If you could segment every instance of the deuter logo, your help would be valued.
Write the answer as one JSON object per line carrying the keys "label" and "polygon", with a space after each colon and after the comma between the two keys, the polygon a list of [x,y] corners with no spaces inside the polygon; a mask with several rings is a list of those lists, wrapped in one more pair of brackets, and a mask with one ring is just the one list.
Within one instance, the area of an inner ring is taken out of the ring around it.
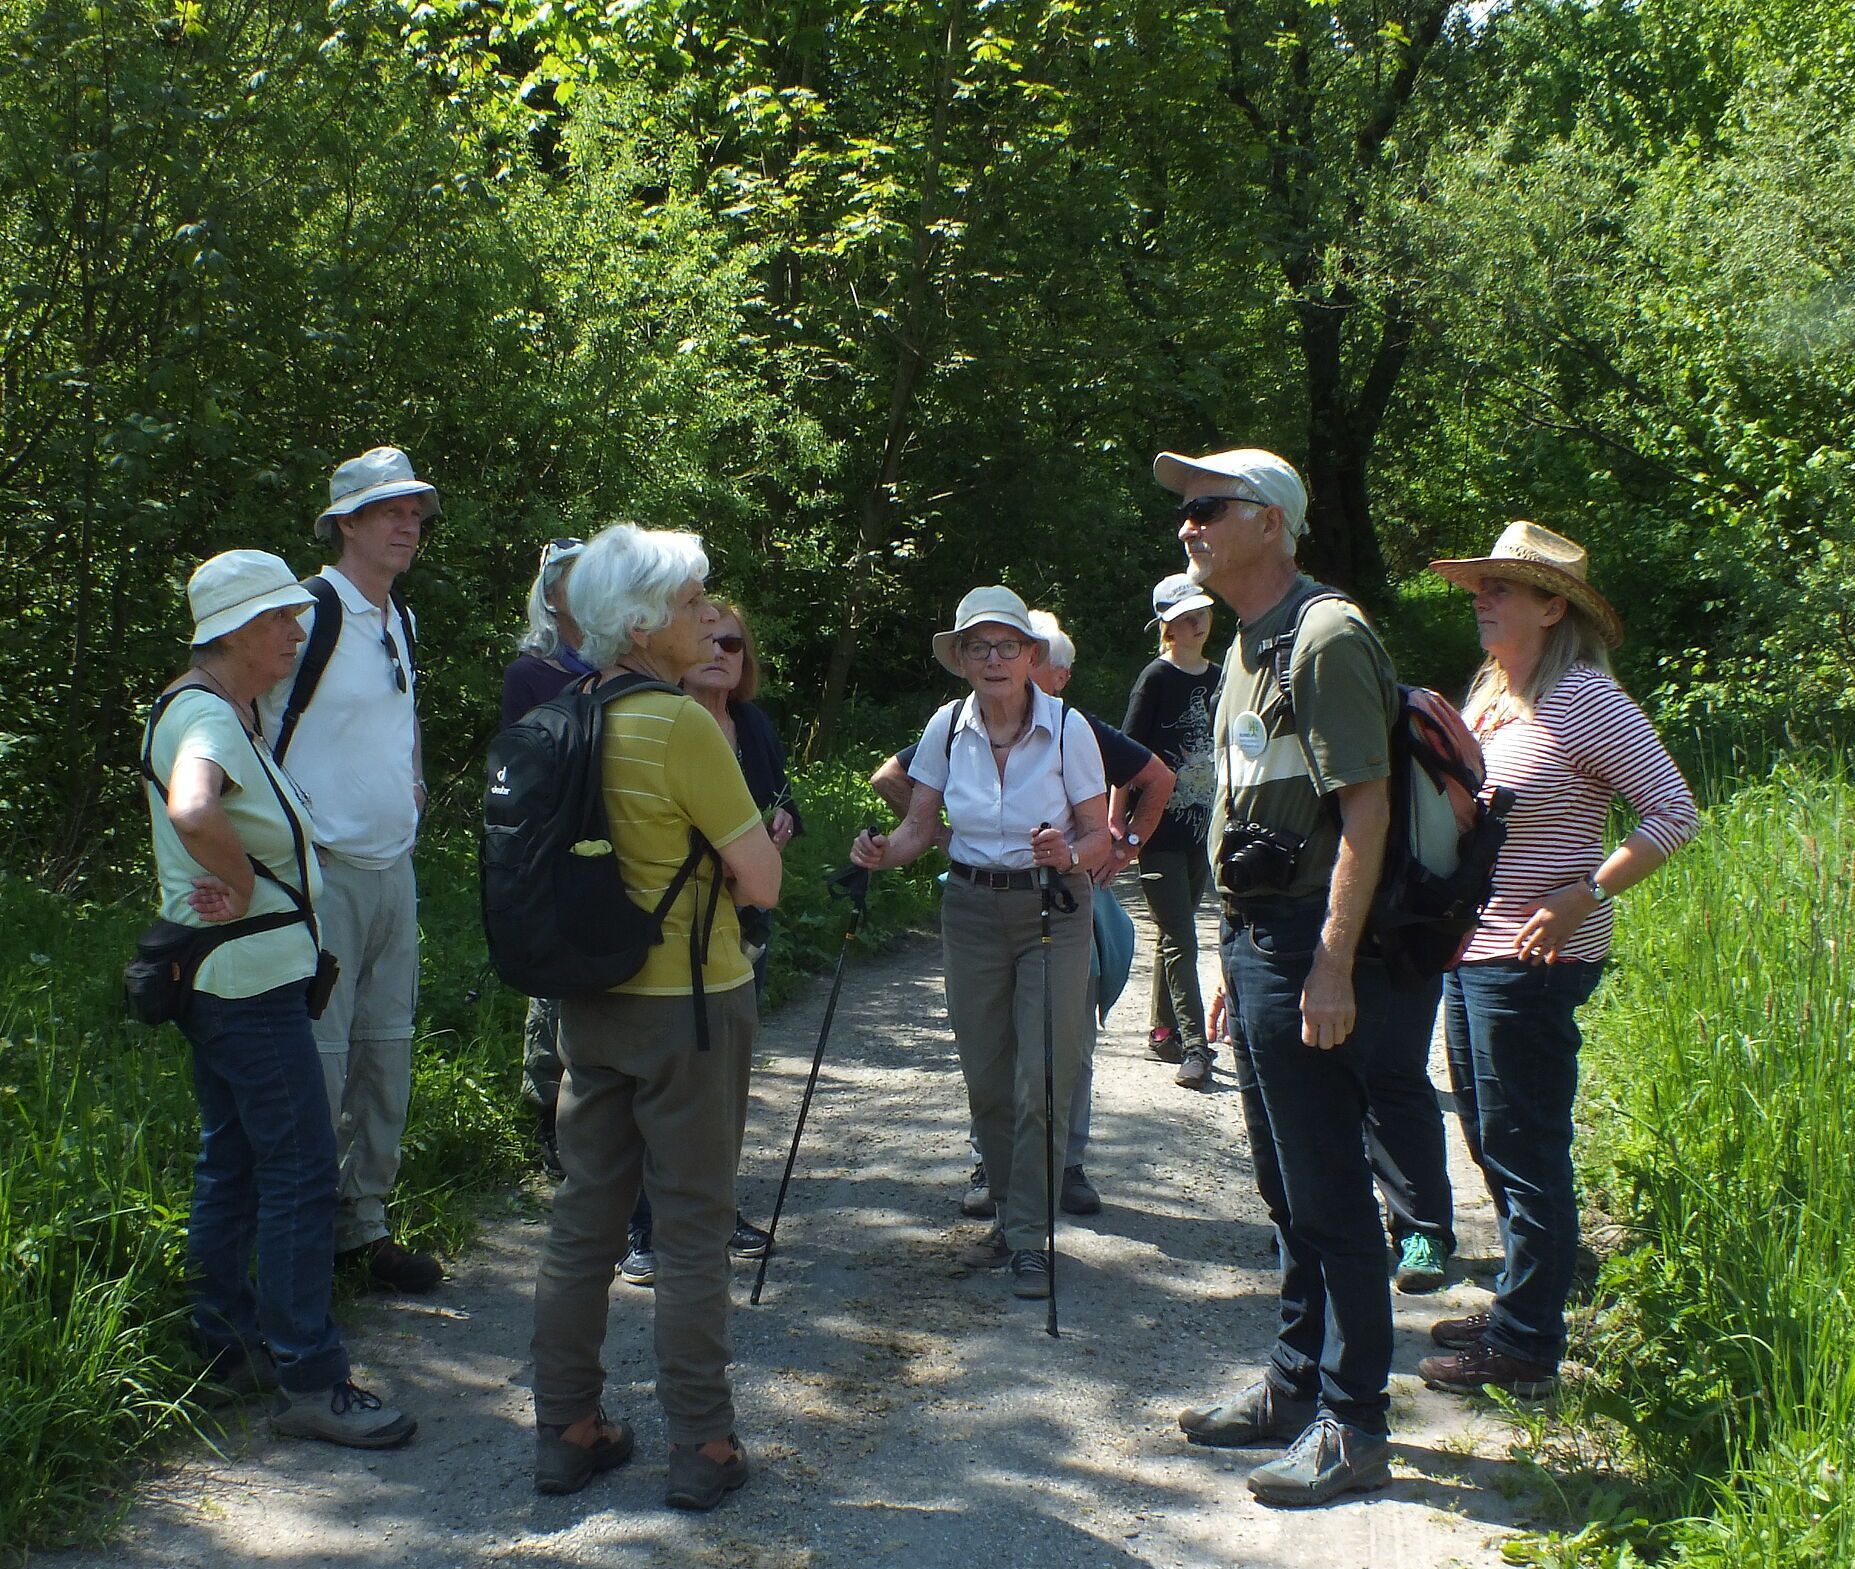
{"label": "deuter logo", "polygon": [[492,797],[499,796],[507,796],[511,793],[506,784],[507,770],[506,765],[498,769],[494,777],[495,781],[488,792]]}

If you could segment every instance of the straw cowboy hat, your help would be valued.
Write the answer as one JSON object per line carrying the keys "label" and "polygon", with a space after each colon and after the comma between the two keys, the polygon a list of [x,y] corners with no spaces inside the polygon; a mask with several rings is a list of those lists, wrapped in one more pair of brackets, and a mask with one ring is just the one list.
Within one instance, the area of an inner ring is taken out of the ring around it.
{"label": "straw cowboy hat", "polygon": [[1475,593],[1487,576],[1522,583],[1565,598],[1587,614],[1599,629],[1607,645],[1615,648],[1623,639],[1623,624],[1617,612],[1588,582],[1588,552],[1576,542],[1530,521],[1516,520],[1503,530],[1490,555],[1481,558],[1433,560],[1429,568],[1462,589]]}

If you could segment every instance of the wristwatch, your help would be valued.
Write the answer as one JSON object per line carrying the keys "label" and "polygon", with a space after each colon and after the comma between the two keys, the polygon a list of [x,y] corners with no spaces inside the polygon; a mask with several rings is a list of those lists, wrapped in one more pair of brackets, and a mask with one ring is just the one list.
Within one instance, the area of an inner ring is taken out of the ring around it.
{"label": "wristwatch", "polygon": [[1583,885],[1600,907],[1612,901],[1613,895],[1598,880],[1595,873],[1587,873],[1583,880]]}
{"label": "wristwatch", "polygon": [[1079,864],[1079,853],[1073,843],[1069,843],[1068,847],[1071,853],[1071,861],[1070,870],[1074,871]]}
{"label": "wristwatch", "polygon": [[1124,837],[1123,841],[1130,849],[1138,849],[1142,841],[1137,833],[1130,831]]}

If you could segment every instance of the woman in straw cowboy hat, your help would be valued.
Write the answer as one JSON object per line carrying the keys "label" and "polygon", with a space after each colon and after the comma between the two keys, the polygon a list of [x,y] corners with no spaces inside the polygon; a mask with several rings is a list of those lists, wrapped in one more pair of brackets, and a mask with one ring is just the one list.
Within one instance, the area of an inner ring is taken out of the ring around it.
{"label": "woman in straw cowboy hat", "polygon": [[[1511,788],[1517,797],[1486,913],[1460,967],[1447,978],[1444,1005],[1450,1074],[1469,1149],[1485,1175],[1501,1221],[1505,1261],[1488,1311],[1438,1323],[1431,1333],[1446,1354],[1424,1358],[1418,1370],[1431,1386],[1469,1392],[1491,1383],[1525,1396],[1549,1391],[1566,1344],[1563,1313],[1576,1259],[1578,1220],[1570,1152],[1580,1036],[1574,1013],[1597,985],[1613,932],[1612,900],[1648,876],[1693,835],[1698,820],[1693,795],[1645,716],[1612,677],[1606,650],[1622,641],[1622,620],[1588,580],[1588,553],[1574,542],[1529,521],[1512,522],[1487,557],[1432,562],[1431,569],[1470,592],[1485,658],[1471,685],[1463,714],[1483,745],[1489,785]],[[1638,816],[1638,826],[1620,845],[1606,849],[1603,836],[1612,802],[1619,795]]]}
{"label": "woman in straw cowboy hat", "polygon": [[[941,911],[946,995],[980,1147],[996,1206],[997,1224],[963,1256],[973,1266],[1011,1269],[1016,1296],[1048,1298],[1051,1264],[1044,1249],[1048,1194],[1043,1055],[1046,1033],[1053,1047],[1050,1146],[1061,1150],[1087,1021],[1089,958],[1093,935],[1090,873],[1111,853],[1104,772],[1098,744],[1084,716],[1037,687],[1030,672],[1048,653],[1021,597],[1006,587],[975,588],[959,602],[953,629],[935,634],[932,647],[942,666],[969,682],[971,696],[945,705],[927,724],[908,771],[914,784],[907,815],[891,836],[860,834],[850,852],[855,863],[873,870],[907,865],[935,842],[945,804],[952,859]],[[1046,961],[1041,951],[1039,874],[1054,869],[1069,897],[1055,920]],[[1050,1020],[1044,1020],[1043,963],[1050,966]]]}

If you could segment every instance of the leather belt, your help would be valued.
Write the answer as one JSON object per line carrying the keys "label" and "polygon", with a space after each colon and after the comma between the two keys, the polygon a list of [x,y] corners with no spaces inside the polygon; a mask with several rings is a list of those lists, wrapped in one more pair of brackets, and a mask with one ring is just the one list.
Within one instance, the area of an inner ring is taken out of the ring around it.
{"label": "leather belt", "polygon": [[977,867],[954,860],[950,862],[950,873],[978,886],[999,890],[1030,890],[1037,887],[1037,874],[1031,870],[1008,870]]}

